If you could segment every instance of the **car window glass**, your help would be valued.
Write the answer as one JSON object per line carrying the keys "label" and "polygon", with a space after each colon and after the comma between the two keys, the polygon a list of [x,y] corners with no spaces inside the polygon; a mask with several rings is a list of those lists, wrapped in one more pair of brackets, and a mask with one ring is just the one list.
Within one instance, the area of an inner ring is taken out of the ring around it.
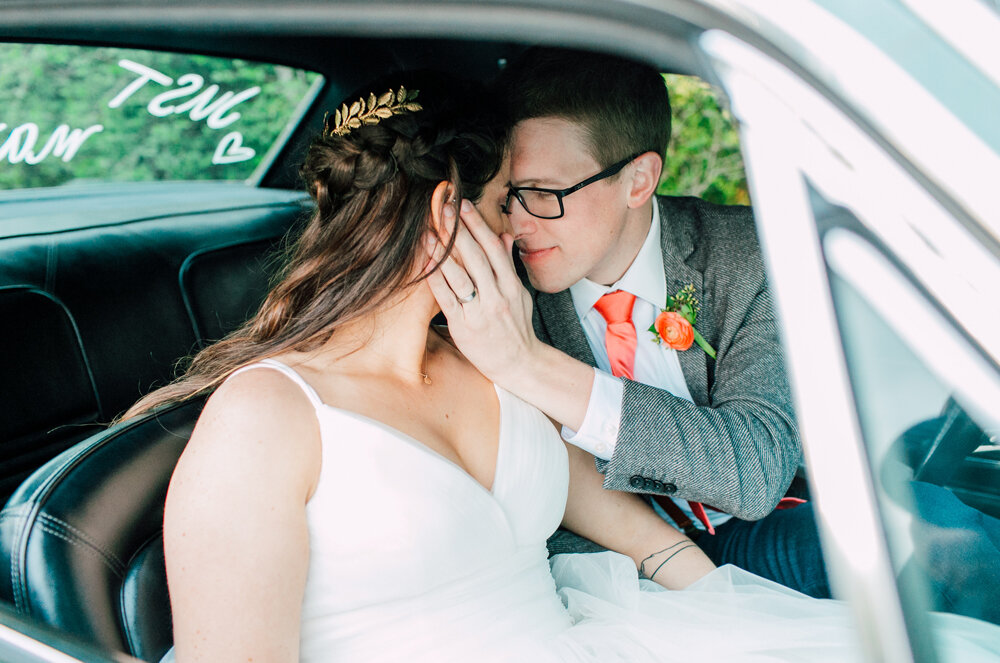
{"label": "car window glass", "polygon": [[[962,367],[963,358],[956,355],[951,370],[942,371],[940,357],[929,357],[929,352],[950,356],[952,349],[912,343],[913,334],[899,334],[900,325],[921,325],[909,304],[889,306],[872,293],[889,289],[887,281],[869,279],[862,263],[834,255],[830,232],[824,242],[830,269],[831,287],[862,432],[871,464],[872,478],[880,504],[886,536],[916,649],[924,637],[933,641],[946,660],[949,644],[936,627],[920,632],[914,610],[945,612],[984,622],[1000,623],[1000,447],[998,443],[1000,408],[984,409],[978,399],[967,397],[970,388],[981,394],[1000,389],[1000,377],[988,360],[972,373]],[[876,256],[880,255],[876,245],[852,233],[849,242]],[[901,284],[907,281],[903,270],[897,270],[887,255],[884,264]],[[937,315],[929,301],[914,299],[931,316]],[[954,331],[958,344],[965,341]],[[928,327],[926,335],[939,333]]]}
{"label": "car window glass", "polygon": [[278,65],[178,53],[59,45],[0,43],[0,189],[45,187],[85,181],[244,180],[251,178],[290,125],[297,122],[322,79],[318,74]]}

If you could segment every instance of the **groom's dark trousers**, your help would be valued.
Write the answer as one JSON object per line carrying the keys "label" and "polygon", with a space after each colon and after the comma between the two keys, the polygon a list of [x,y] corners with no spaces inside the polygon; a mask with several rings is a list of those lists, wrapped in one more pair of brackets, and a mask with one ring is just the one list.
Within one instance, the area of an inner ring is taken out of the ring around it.
{"label": "groom's dark trousers", "polygon": [[820,546],[812,505],[807,503],[790,509],[777,510],[760,521],[745,521],[734,518],[717,527],[714,536],[702,532],[697,538],[697,543],[716,565],[731,564],[817,598],[829,598],[830,591]]}

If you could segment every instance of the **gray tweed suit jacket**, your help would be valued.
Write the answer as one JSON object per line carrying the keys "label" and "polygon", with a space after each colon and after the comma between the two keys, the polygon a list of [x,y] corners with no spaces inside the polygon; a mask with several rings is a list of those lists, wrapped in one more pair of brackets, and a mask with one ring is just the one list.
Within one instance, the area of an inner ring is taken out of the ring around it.
{"label": "gray tweed suit jacket", "polygon": [[[662,248],[667,292],[674,293],[692,283],[701,306],[695,327],[718,352],[713,361],[695,344],[678,356],[694,404],[666,391],[624,378],[622,418],[613,459],[597,463],[607,489],[645,493],[658,493],[705,503],[746,520],[759,519],[770,513],[788,488],[800,462],[801,449],[774,315],[750,207],[715,205],[695,198],[659,197]],[[534,327],[539,339],[592,366],[595,362],[568,290],[553,294],[536,292],[528,285],[534,299]]]}

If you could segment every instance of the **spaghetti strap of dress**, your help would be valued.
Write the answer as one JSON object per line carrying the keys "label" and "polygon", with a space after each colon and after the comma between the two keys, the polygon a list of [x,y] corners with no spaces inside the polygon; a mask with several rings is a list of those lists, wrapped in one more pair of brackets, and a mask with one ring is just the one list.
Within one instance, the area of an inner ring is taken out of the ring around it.
{"label": "spaghetti strap of dress", "polygon": [[319,409],[324,404],[315,390],[306,382],[304,378],[293,369],[280,361],[272,358],[268,358],[243,367],[233,372],[227,379],[229,379],[243,372],[254,369],[261,368],[269,368],[277,370],[281,372],[298,385],[316,409]]}

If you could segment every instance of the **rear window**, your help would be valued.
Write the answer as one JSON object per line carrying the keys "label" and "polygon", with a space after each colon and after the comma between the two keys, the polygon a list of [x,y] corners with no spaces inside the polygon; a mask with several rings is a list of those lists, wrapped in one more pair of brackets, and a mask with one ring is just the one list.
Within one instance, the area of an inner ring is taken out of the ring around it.
{"label": "rear window", "polygon": [[0,43],[0,189],[47,187],[78,181],[239,180],[254,179],[259,168],[268,164],[271,152],[282,145],[288,132],[300,119],[322,85],[322,77],[315,73],[278,65],[196,55],[113,48]]}

